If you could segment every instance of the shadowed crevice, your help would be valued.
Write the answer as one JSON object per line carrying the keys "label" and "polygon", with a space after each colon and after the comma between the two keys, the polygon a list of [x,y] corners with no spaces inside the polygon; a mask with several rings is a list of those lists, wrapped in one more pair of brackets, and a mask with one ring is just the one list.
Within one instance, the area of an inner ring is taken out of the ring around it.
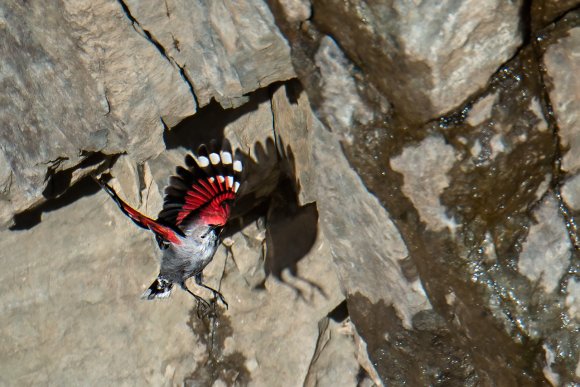
{"label": "shadowed crevice", "polygon": [[8,229],[13,231],[20,230],[27,230],[32,228],[41,222],[43,213],[51,212],[67,206],[84,197],[96,194],[101,189],[90,176],[86,176],[73,185],[60,196],[56,198],[48,200],[42,204],[31,209],[19,213],[14,216],[14,225]]}
{"label": "shadowed crevice", "polygon": [[71,185],[73,173],[83,169],[91,169],[95,173],[101,172],[114,164],[119,155],[106,155],[100,152],[87,152],[86,157],[81,163],[73,167],[57,172],[49,168],[47,172],[46,178],[48,182],[43,194],[47,200],[41,204],[21,212],[14,216],[14,225],[9,228],[11,230],[27,230],[32,228],[41,222],[43,213],[54,211],[67,206],[84,197],[92,195],[98,192],[100,188],[93,180],[90,176],[86,176]]}
{"label": "shadowed crevice", "polygon": [[71,185],[73,174],[77,170],[90,168],[108,161],[108,156],[100,152],[85,152],[85,159],[78,164],[70,168],[58,171],[53,167],[48,167],[45,179],[47,183],[46,187],[41,194],[47,199],[54,199],[62,195]]}
{"label": "shadowed crevice", "polygon": [[185,82],[187,83],[193,98],[196,108],[200,106],[198,100],[193,83],[186,71],[184,67],[178,64],[173,57],[168,54],[166,49],[150,31],[144,28],[132,14],[128,5],[122,0],[118,0],[119,3],[124,13],[131,22],[134,29],[143,36],[154,46],[164,59],[176,66],[179,70],[180,75]]}
{"label": "shadowed crevice", "polygon": [[340,323],[346,320],[349,316],[348,305],[346,299],[339,304],[330,312],[328,313],[328,317],[336,322]]}
{"label": "shadowed crevice", "polygon": [[207,105],[197,111],[195,115],[186,118],[173,128],[166,128],[163,135],[165,144],[167,149],[173,149],[181,147],[186,149],[195,150],[202,144],[215,140],[220,144],[224,138],[224,131],[227,126],[249,113],[257,110],[259,105],[268,99],[268,95],[262,88],[248,95],[249,101],[240,107],[233,109],[224,109],[217,101],[213,100]]}

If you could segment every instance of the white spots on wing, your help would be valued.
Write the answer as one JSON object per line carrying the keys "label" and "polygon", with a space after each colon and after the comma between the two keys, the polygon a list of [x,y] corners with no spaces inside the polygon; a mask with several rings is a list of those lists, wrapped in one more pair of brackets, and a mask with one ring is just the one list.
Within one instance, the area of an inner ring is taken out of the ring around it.
{"label": "white spots on wing", "polygon": [[233,176],[228,176],[226,177],[227,181],[227,187],[232,187],[234,183],[234,179]]}
{"label": "white spots on wing", "polygon": [[209,164],[209,160],[207,157],[203,156],[199,156],[197,162],[200,167],[203,168],[207,167]]}
{"label": "white spots on wing", "polygon": [[209,158],[212,164],[215,165],[219,164],[220,162],[220,156],[216,153],[210,153]]}
{"label": "white spots on wing", "polygon": [[220,175],[218,175],[217,178],[219,183],[223,183],[225,180],[224,176]]}
{"label": "white spots on wing", "polygon": [[223,164],[226,165],[232,164],[232,155],[231,153],[226,151],[222,151],[221,154],[221,159]]}
{"label": "white spots on wing", "polygon": [[241,172],[242,170],[242,165],[241,161],[237,160],[233,162],[233,170],[236,172]]}
{"label": "white spots on wing", "polygon": [[215,179],[214,177],[209,177],[208,179],[210,183],[214,183]]}
{"label": "white spots on wing", "polygon": [[237,192],[239,188],[240,184],[240,183],[236,181],[234,185],[234,192]]}

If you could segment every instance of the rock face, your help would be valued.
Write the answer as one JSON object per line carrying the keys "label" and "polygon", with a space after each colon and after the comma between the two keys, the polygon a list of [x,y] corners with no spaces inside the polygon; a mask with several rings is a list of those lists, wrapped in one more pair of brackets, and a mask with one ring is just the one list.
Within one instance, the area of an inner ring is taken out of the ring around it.
{"label": "rock face", "polygon": [[[399,1],[296,1],[150,2],[98,0],[25,5],[10,1],[0,4],[0,83],[3,87],[0,141],[0,285],[0,385],[77,384],[321,386],[392,385],[572,385],[580,383],[580,239],[576,218],[580,216],[579,81],[580,15],[572,2],[456,1],[407,3]],[[124,199],[151,217],[162,207],[162,189],[185,154],[209,139],[227,139],[245,156],[247,181],[222,245],[204,273],[207,283],[224,293],[230,309],[217,308],[215,317],[198,318],[193,298],[178,289],[168,301],[147,303],[138,297],[158,272],[154,238],[134,226],[87,175],[105,172]]]}
{"label": "rock face", "polygon": [[513,55],[521,42],[520,25],[518,15],[521,5],[521,1],[488,1],[482,6],[478,1],[408,2],[396,0],[372,2],[356,1],[321,0],[313,2],[313,22],[321,31],[337,40],[344,51],[381,93],[387,96],[399,114],[404,114],[408,120],[427,120],[444,113],[464,101],[465,97],[471,95],[484,87],[490,74]]}
{"label": "rock face", "polygon": [[[502,2],[492,3],[480,14],[466,2],[421,3],[405,10],[403,3],[386,1],[376,3],[312,1],[311,19],[297,19],[283,1],[272,4],[276,19],[291,44],[293,62],[318,117],[339,138],[348,161],[388,214],[400,237],[390,240],[376,236],[387,227],[377,228],[372,238],[366,237],[363,226],[332,245],[342,246],[333,253],[338,268],[344,255],[352,266],[340,276],[355,278],[373,262],[354,241],[361,233],[367,247],[379,239],[383,254],[402,240],[407,258],[399,261],[405,278],[427,294],[430,307],[414,309],[411,318],[401,314],[400,299],[382,296],[378,302],[372,297],[381,293],[381,286],[374,285],[370,296],[345,280],[349,313],[380,379],[388,384],[515,385],[539,384],[570,385],[579,382],[577,318],[574,306],[579,248],[575,206],[577,193],[574,103],[577,91],[574,39],[579,17],[563,4],[549,6],[553,16],[549,23],[538,12],[541,7]],[[365,276],[365,284],[381,277],[392,296],[395,282],[383,272],[372,268]],[[447,26],[461,20],[466,21],[452,30],[457,34],[447,34]],[[412,23],[415,14],[429,8],[420,22]],[[531,14],[529,26],[518,17],[523,13]],[[357,221],[349,207],[347,225]],[[500,40],[505,50],[493,48]],[[522,40],[521,30],[531,34]],[[345,228],[336,222],[330,227]],[[367,214],[368,225],[375,223]]]}

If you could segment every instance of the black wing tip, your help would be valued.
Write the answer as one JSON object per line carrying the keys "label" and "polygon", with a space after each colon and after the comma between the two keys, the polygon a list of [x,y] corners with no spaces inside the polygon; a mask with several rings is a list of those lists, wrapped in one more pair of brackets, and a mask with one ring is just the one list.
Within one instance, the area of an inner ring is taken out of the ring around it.
{"label": "black wing tip", "polygon": [[107,185],[103,176],[99,177],[95,174],[91,173],[90,175],[93,180],[100,186],[103,188]]}
{"label": "black wing tip", "polygon": [[118,196],[116,192],[107,182],[103,176],[99,177],[93,174],[91,174],[91,176],[96,183],[112,197],[117,200]]}
{"label": "black wing tip", "polygon": [[173,283],[161,278],[157,278],[150,286],[142,295],[141,298],[146,300],[163,299],[168,298],[171,294],[173,286]]}

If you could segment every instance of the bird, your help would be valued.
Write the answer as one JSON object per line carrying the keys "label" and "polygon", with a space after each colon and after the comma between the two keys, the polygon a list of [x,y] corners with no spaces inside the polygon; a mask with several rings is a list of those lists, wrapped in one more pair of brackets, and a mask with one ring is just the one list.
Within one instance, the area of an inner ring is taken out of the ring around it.
{"label": "bird", "polygon": [[169,298],[175,284],[195,297],[199,307],[209,308],[209,302],[191,291],[186,284],[186,280],[193,277],[197,285],[211,291],[215,300],[219,299],[227,309],[228,305],[221,293],[203,283],[203,270],[211,262],[220,243],[220,236],[230,217],[232,208],[237,198],[242,178],[243,165],[241,160],[233,154],[229,141],[225,140],[220,149],[214,140],[207,145],[203,144],[199,147],[195,157],[189,152],[185,158],[185,167],[178,166],[174,175],[169,178],[169,183],[164,191],[163,207],[155,220],[139,212],[122,200],[112,187],[102,177],[94,179],[113,199],[124,214],[140,227],[151,231],[155,236],[158,246],[162,251],[159,275],[142,295],[143,299],[149,300]]}

